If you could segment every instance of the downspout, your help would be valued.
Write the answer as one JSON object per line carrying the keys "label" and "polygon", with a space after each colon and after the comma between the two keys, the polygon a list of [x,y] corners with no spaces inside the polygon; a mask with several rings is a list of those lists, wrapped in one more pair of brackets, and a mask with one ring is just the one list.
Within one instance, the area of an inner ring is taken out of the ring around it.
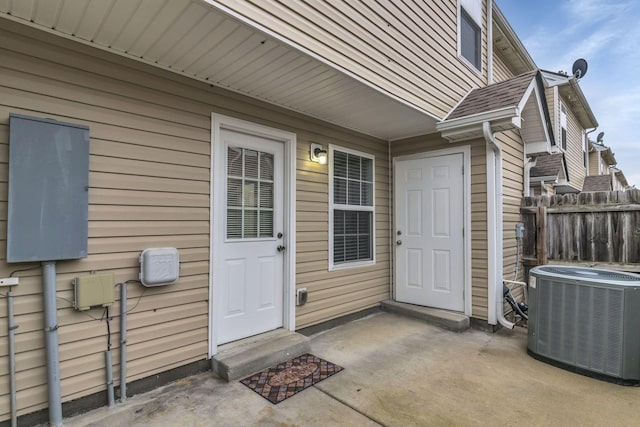
{"label": "downspout", "polygon": [[536,166],[537,158],[527,158],[525,163],[524,172],[524,197],[529,197],[530,195],[530,178],[531,169]]}
{"label": "downspout", "polygon": [[487,84],[490,85],[494,82],[493,70],[494,66],[493,61],[493,18],[492,14],[493,4],[493,0],[487,0]]}
{"label": "downspout", "polygon": [[[500,144],[494,137],[489,122],[483,122],[482,126],[487,152],[487,223],[488,253],[489,257],[488,264],[488,282],[489,324],[499,324],[508,329],[513,329],[515,325],[504,317],[503,294],[503,235],[502,212],[503,207],[502,200],[502,152]],[[489,309],[493,305],[495,310]]]}

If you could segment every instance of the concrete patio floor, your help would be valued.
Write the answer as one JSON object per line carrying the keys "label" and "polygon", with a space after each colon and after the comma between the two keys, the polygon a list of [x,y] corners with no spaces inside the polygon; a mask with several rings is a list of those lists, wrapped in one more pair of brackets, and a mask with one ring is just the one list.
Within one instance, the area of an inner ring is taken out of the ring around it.
{"label": "concrete patio floor", "polygon": [[450,332],[422,322],[390,313],[379,313],[312,336],[311,348],[314,354],[345,367],[343,371],[275,406],[238,382],[227,383],[209,372],[189,377],[153,391],[135,396],[111,409],[103,408],[65,420],[64,426],[360,426],[486,425],[631,426],[640,424],[640,387],[623,387],[568,372],[537,361],[526,354],[526,330],[503,331],[493,334],[472,329],[461,333]]}

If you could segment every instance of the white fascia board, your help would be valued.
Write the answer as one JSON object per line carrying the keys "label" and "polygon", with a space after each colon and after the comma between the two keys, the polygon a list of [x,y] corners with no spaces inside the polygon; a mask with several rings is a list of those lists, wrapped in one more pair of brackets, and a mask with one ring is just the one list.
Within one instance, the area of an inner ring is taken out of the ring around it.
{"label": "white fascia board", "polygon": [[443,121],[436,124],[436,130],[441,132],[454,129],[476,125],[482,126],[482,123],[487,121],[492,122],[506,119],[510,120],[520,116],[520,111],[517,106],[513,106],[476,114],[455,119]]}
{"label": "white fascia board", "polygon": [[530,178],[530,182],[552,182],[554,183],[558,181],[558,177],[557,175],[555,176],[548,176],[536,177],[532,177]]}

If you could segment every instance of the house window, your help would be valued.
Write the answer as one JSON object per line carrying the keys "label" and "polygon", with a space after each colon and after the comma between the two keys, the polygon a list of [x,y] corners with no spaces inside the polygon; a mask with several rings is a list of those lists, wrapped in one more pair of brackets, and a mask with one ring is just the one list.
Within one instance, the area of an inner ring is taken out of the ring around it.
{"label": "house window", "polygon": [[561,109],[560,114],[561,141],[561,145],[562,149],[566,151],[567,147],[567,111],[564,105],[562,104],[560,105]]}
{"label": "house window", "polygon": [[274,179],[274,159],[273,154],[239,147],[228,147],[227,154],[227,198],[226,239],[262,238],[273,237],[274,199],[273,191]]}
{"label": "house window", "polygon": [[330,147],[330,218],[329,265],[330,269],[349,266],[375,263],[375,248],[374,182],[374,157],[367,154],[341,148]]}
{"label": "house window", "polygon": [[458,45],[459,54],[472,66],[479,71],[481,70],[482,51],[481,48],[481,30],[482,4],[480,0],[460,0],[459,16]]}

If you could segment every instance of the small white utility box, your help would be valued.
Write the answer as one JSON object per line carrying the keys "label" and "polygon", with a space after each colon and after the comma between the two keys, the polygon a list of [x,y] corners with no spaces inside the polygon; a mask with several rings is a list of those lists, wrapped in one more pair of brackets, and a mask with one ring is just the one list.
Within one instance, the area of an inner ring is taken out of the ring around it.
{"label": "small white utility box", "polygon": [[143,250],[140,256],[140,273],[139,277],[143,286],[148,287],[162,286],[174,283],[179,279],[179,254],[177,248],[167,247],[164,248],[150,248]]}

